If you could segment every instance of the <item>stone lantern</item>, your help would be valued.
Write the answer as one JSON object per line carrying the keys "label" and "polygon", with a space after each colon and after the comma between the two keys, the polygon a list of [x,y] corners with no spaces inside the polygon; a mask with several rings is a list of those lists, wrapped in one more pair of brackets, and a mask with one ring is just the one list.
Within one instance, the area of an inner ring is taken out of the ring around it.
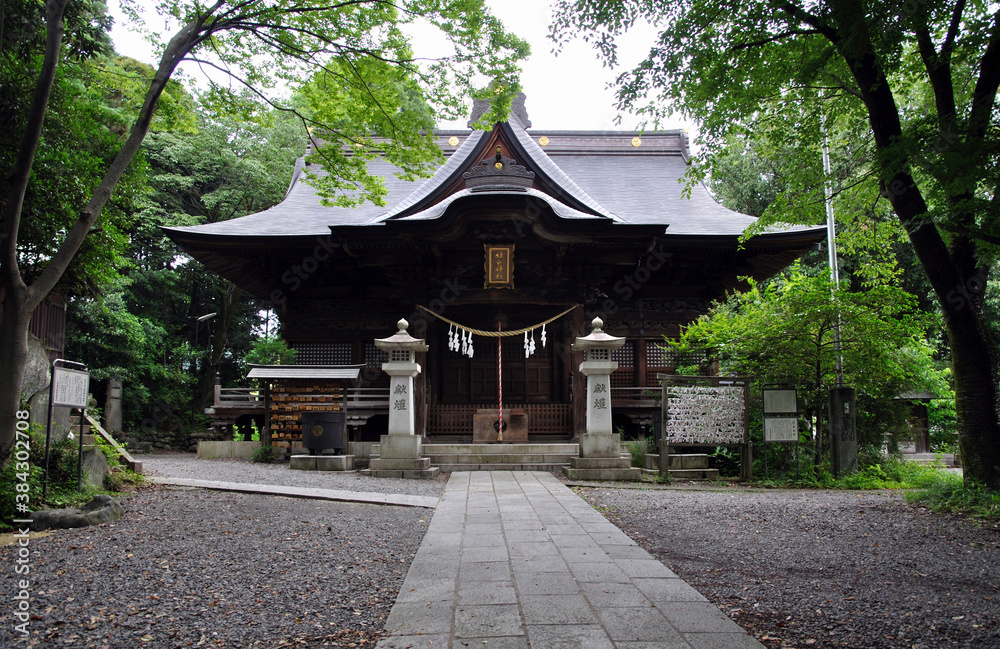
{"label": "stone lantern", "polygon": [[587,377],[586,394],[587,404],[585,433],[580,440],[580,457],[571,458],[571,467],[565,471],[571,479],[594,480],[638,480],[641,472],[640,468],[631,467],[630,459],[622,457],[620,435],[613,433],[611,399],[611,373],[618,368],[618,363],[611,358],[612,351],[622,348],[625,338],[612,336],[603,331],[603,322],[599,317],[592,320],[592,332],[586,337],[577,337],[571,349],[585,353],[585,360],[579,365],[579,371]]}
{"label": "stone lantern", "polygon": [[407,331],[409,324],[404,318],[397,322],[398,332],[391,337],[375,340],[376,347],[389,353],[389,360],[382,364],[382,368],[390,377],[388,434],[381,437],[379,458],[371,460],[370,468],[366,473],[378,477],[433,478],[440,470],[430,467],[430,459],[422,457],[422,439],[416,435],[414,404],[414,379],[422,369],[416,361],[416,353],[428,351],[428,347],[422,339],[413,338]]}

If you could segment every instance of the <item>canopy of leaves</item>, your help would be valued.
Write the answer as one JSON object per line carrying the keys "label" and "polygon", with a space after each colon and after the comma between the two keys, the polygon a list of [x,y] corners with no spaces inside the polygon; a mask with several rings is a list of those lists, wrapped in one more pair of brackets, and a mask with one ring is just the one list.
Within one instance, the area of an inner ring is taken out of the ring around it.
{"label": "canopy of leaves", "polygon": [[[78,212],[103,177],[104,170],[120,148],[119,138],[129,124],[130,116],[120,111],[95,73],[102,65],[110,46],[106,31],[110,21],[101,2],[73,3],[67,14],[67,36],[63,64],[58,70],[41,139],[23,205],[17,253],[22,274],[29,280],[39,275],[57,249],[64,233],[77,218]],[[20,136],[28,113],[33,86],[41,63],[39,52],[45,39],[40,3],[5,3],[0,59],[0,168],[6,170],[0,177],[0,196],[8,196],[8,172],[13,166],[20,144]],[[144,192],[145,163],[140,157],[133,162],[96,224],[93,232],[59,287],[66,294],[83,294],[114,278],[116,270],[124,264],[125,231],[129,228],[135,207]]]}
{"label": "canopy of leaves", "polygon": [[[315,142],[313,161],[323,165],[321,173],[310,169],[310,179],[326,202],[349,206],[367,200],[381,202],[385,192],[380,179],[368,176],[368,162],[379,156],[394,164],[406,179],[429,174],[442,158],[431,137],[436,117],[454,118],[464,111],[464,97],[493,80],[507,90],[498,97],[491,114],[496,120],[505,116],[517,87],[518,64],[530,52],[525,41],[511,35],[487,10],[483,0],[410,0],[400,3],[365,0],[304,6],[294,1],[219,2],[205,7],[175,0],[159,2],[156,10],[199,32],[185,58],[224,72],[230,78],[226,83],[214,82],[206,98],[215,114],[227,113],[240,117],[257,110],[262,103],[295,113],[312,130]],[[436,59],[416,58],[411,35],[430,28],[452,45],[451,53]],[[137,5],[133,2],[124,5],[138,19]],[[288,98],[287,89],[295,89],[295,97]]]}
{"label": "canopy of leaves", "polygon": [[[879,209],[880,193],[898,168],[909,165],[931,209],[926,217],[948,231],[970,233],[982,242],[1000,242],[1000,134],[994,102],[998,79],[998,9],[994,3],[960,0],[932,0],[900,4],[867,1],[792,3],[687,0],[653,3],[631,0],[609,3],[586,0],[561,0],[552,32],[559,42],[579,34],[593,42],[609,63],[617,62],[616,40],[640,19],[656,24],[662,31],[643,63],[617,77],[619,107],[637,110],[655,124],[677,110],[699,121],[702,144],[710,156],[725,149],[733,129],[754,133],[785,159],[784,169],[796,177],[788,184],[808,193],[777,208],[771,221],[816,222],[814,217],[803,218],[803,206],[811,203],[813,215],[820,209],[823,185],[818,153],[822,116],[826,116],[834,154],[840,158],[842,190],[861,184],[852,201]],[[876,148],[869,126],[873,101],[846,62],[862,55],[871,57],[872,68],[887,77],[901,123],[901,136]],[[965,222],[964,214],[975,214],[974,223]]]}
{"label": "canopy of leaves", "polygon": [[[794,268],[780,280],[741,294],[734,294],[684,330],[681,340],[673,344],[683,349],[704,347],[719,361],[720,373],[753,377],[759,384],[783,384],[797,387],[809,408],[821,408],[826,402],[826,391],[837,384],[837,358],[842,355],[844,382],[875,399],[890,399],[905,391],[935,390],[941,392],[947,389],[933,367],[932,349],[924,339],[924,315],[917,311],[914,297],[896,288],[882,285],[857,293],[834,287],[826,276],[810,277]],[[838,324],[841,332],[838,346],[836,332]]]}

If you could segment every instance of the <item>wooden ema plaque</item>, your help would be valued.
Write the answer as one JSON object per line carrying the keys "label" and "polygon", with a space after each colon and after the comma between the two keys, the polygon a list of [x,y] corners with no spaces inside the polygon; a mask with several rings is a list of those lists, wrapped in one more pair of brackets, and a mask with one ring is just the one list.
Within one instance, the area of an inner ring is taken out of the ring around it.
{"label": "wooden ema plaque", "polygon": [[[498,443],[498,433],[496,429],[498,422],[498,413],[496,409],[478,409],[473,417],[473,443]],[[506,425],[501,443],[526,443],[528,439],[528,419],[526,411],[522,409],[504,410],[503,419]]]}

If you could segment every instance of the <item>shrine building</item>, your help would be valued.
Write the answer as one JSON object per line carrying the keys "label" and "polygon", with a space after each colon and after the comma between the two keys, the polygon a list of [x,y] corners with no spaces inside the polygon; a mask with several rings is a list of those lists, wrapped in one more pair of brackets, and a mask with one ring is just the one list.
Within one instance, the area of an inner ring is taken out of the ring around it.
{"label": "shrine building", "polygon": [[[321,394],[338,377],[352,377],[346,390],[369,394],[369,407],[360,399],[345,401],[351,440],[377,440],[386,430],[389,382],[381,367],[388,355],[374,343],[393,334],[401,317],[409,323],[409,334],[424,340],[429,349],[416,355],[421,371],[414,383],[415,430],[428,442],[471,441],[474,413],[499,406],[524,414],[529,442],[575,441],[585,429],[586,379],[578,369],[583,355],[570,349],[575,337],[588,335],[595,316],[604,320],[604,332],[627,340],[613,355],[619,366],[611,375],[611,401],[617,426],[648,425],[656,408],[651,396],[658,388],[655,376],[701,360],[679,358],[661,345],[728,291],[741,288],[741,277],[770,278],[826,238],[824,227],[790,226],[739,240],[754,218],[720,206],[700,182],[685,192],[689,153],[686,132],[532,131],[521,94],[510,117],[489,130],[444,130],[434,132],[446,162],[428,179],[411,182],[398,179],[388,163],[372,162],[369,171],[386,179],[387,204],[347,208],[323,206],[304,176],[301,158],[284,201],[267,210],[227,221],[165,230],[186,253],[255,296],[274,305],[285,341],[298,352],[296,367],[288,369],[300,392]],[[267,428],[272,444],[283,448],[301,438],[293,416],[279,416],[271,409]],[[486,107],[477,101],[470,126]]]}

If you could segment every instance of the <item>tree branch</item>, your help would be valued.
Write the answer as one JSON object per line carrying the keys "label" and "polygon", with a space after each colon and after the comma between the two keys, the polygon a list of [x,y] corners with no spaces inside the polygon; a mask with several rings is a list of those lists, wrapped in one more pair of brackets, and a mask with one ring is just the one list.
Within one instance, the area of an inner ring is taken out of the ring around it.
{"label": "tree branch", "polygon": [[9,177],[10,184],[3,216],[2,230],[0,230],[0,261],[2,265],[2,284],[9,288],[24,289],[25,285],[18,266],[17,247],[20,219],[31,170],[40,141],[46,110],[59,62],[64,31],[63,16],[68,0],[48,0],[46,4],[46,39],[43,63],[37,79],[25,128],[14,165]]}
{"label": "tree branch", "polygon": [[49,263],[28,289],[30,296],[39,301],[52,290],[64,273],[109,199],[114,188],[138,151],[151,123],[159,99],[176,67],[186,54],[211,35],[212,31],[208,21],[213,17],[212,13],[224,4],[225,0],[217,0],[216,4],[198,18],[181,29],[170,41],[161,57],[159,66],[128,138],[110,165],[108,170]]}
{"label": "tree branch", "polygon": [[980,62],[979,75],[972,98],[968,128],[968,137],[970,141],[980,141],[985,138],[994,109],[997,92],[1000,85],[1000,9],[994,15],[994,21],[987,48]]}
{"label": "tree branch", "polygon": [[771,37],[758,40],[746,43],[737,44],[728,48],[728,51],[736,51],[755,48],[771,43],[779,41],[790,36],[817,35],[821,35],[820,31],[815,29],[809,30],[800,30],[790,29],[786,31],[775,35]]}

